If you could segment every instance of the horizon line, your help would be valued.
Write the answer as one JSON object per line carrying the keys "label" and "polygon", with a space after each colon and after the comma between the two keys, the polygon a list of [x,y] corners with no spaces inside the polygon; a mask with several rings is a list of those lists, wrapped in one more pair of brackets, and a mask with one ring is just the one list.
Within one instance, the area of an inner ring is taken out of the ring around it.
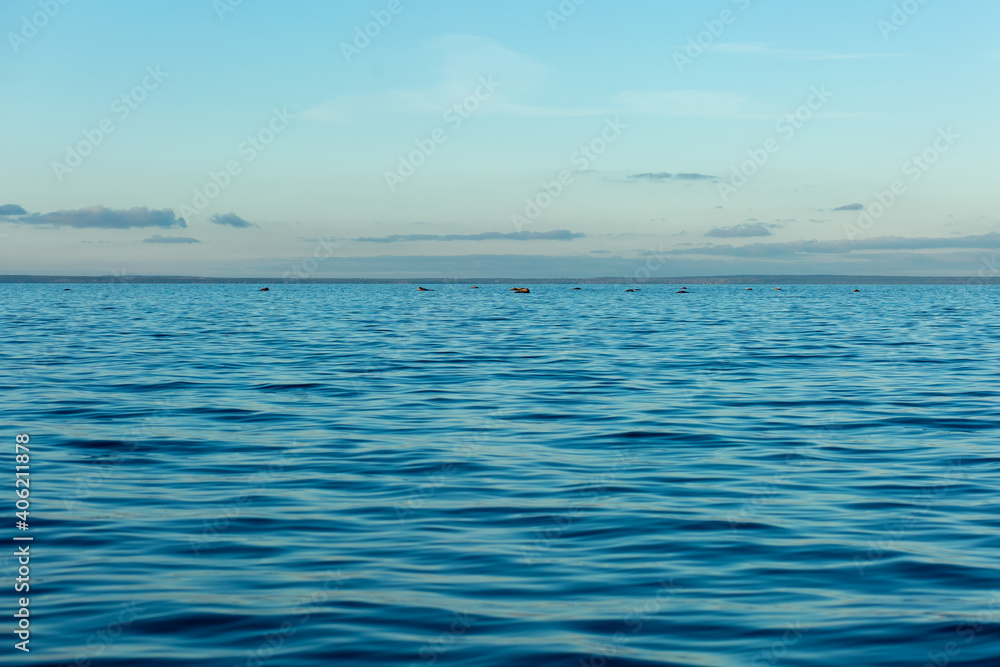
{"label": "horizon line", "polygon": [[145,284],[254,284],[259,283],[282,284],[461,284],[568,284],[577,283],[600,284],[677,284],[685,282],[695,284],[711,282],[722,284],[744,283],[751,284],[765,284],[777,282],[807,284],[969,284],[1000,285],[1000,277],[859,275],[843,274],[739,274],[708,276],[680,276],[656,278],[613,277],[543,278],[482,277],[477,278],[419,277],[289,278],[272,276],[216,277],[173,275],[85,275],[12,274],[0,276],[0,284],[51,283],[105,284],[118,283]]}

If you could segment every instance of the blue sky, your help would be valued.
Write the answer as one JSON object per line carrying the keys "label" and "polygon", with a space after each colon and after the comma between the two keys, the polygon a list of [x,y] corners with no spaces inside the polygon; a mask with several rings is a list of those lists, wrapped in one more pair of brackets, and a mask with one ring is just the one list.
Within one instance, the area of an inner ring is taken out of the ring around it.
{"label": "blue sky", "polygon": [[716,275],[747,273],[976,274],[1000,247],[994,163],[1000,140],[996,119],[1000,90],[1000,5],[994,2],[846,0],[838,3],[744,0],[696,3],[575,1],[479,3],[409,0],[341,3],[181,0],[169,3],[62,0],[9,1],[0,6],[0,122],[5,130],[0,171],[0,273],[249,276],[533,276],[542,277]]}

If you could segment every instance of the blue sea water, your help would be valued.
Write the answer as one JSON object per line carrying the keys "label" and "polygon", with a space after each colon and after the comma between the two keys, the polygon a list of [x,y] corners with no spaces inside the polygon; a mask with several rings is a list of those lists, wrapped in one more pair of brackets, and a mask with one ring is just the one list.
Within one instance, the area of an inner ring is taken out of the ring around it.
{"label": "blue sea water", "polygon": [[442,285],[422,294],[410,285],[239,285],[54,285],[0,284],[4,344],[0,364],[8,480],[13,480],[15,433],[30,433],[30,531],[16,531],[13,481],[8,484],[9,537],[0,562],[8,629],[16,606],[14,535],[31,535],[31,654],[14,650],[14,632],[5,632],[0,664],[295,667],[315,665],[492,666],[979,666],[1000,665],[1000,423],[997,398],[1000,352],[997,287],[974,286],[834,286],[687,286],[648,285],[631,294],[621,285],[531,285],[531,294],[512,294],[508,285]]}

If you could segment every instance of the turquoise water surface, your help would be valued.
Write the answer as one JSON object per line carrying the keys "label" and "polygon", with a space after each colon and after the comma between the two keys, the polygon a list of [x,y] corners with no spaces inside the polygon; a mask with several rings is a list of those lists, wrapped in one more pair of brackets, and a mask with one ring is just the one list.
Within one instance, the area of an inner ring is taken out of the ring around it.
{"label": "turquoise water surface", "polygon": [[[531,294],[512,294],[509,285],[427,285],[436,291],[417,293],[414,285],[249,285],[4,284],[2,291],[4,425],[13,480],[15,433],[31,434],[31,529],[15,530],[13,481],[8,491],[11,536],[31,535],[31,654],[17,652],[10,632],[0,664],[278,666],[337,665],[574,666],[995,666],[1000,664],[1000,457],[998,288],[974,286],[819,286],[745,287],[649,285],[631,294],[621,285],[530,285]],[[13,614],[17,567],[13,541],[0,564]]]}

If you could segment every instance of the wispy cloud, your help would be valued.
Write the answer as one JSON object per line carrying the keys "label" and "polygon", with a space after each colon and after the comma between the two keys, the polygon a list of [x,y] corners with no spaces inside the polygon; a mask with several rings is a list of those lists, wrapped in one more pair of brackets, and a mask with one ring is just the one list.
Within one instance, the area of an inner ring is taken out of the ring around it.
{"label": "wispy cloud", "polygon": [[864,209],[864,205],[859,203],[850,204],[842,206],[832,209],[834,211],[858,211]]}
{"label": "wispy cloud", "polygon": [[377,243],[416,242],[431,241],[478,241],[501,240],[532,241],[569,241],[587,236],[585,234],[563,230],[544,232],[515,232],[509,233],[491,232],[476,234],[458,234],[436,235],[429,234],[391,235],[383,237],[364,237],[351,239],[356,242]]}
{"label": "wispy cloud", "polygon": [[869,239],[824,241],[810,240],[779,243],[757,243],[740,246],[722,245],[712,245],[674,250],[674,254],[764,258],[794,258],[806,255],[831,254],[848,254],[866,251],[903,251],[949,249],[1000,249],[1000,233],[947,238],[909,237],[881,237]]}
{"label": "wispy cloud", "polygon": [[513,102],[543,89],[552,74],[549,67],[528,56],[516,52],[489,38],[466,34],[450,34],[424,42],[422,49],[437,63],[431,82],[420,88],[395,89],[375,93],[342,95],[304,111],[302,117],[308,120],[344,124],[362,120],[374,113],[408,114],[419,113],[440,115],[475,92],[483,76],[500,85],[478,113],[503,113],[526,116],[584,116],[607,112],[598,110],[562,109],[529,105]]}
{"label": "wispy cloud", "polygon": [[449,35],[427,42],[423,48],[438,60],[437,79],[423,87],[339,96],[304,111],[301,116],[308,120],[340,124],[358,122],[374,114],[441,114],[471,94],[479,84],[480,77],[488,76],[501,85],[477,113],[513,116],[548,118],[602,116],[625,113],[680,117],[744,117],[748,98],[735,93],[693,90],[655,90],[622,92],[599,106],[563,107],[533,104],[529,102],[536,93],[544,92],[552,76],[550,68],[527,56],[517,53],[490,39],[471,35]]}
{"label": "wispy cloud", "polygon": [[547,118],[562,118],[585,117],[604,116],[616,113],[614,108],[579,108],[553,107],[519,104],[507,102],[496,105],[494,111],[516,116]]}
{"label": "wispy cloud", "polygon": [[723,238],[734,238],[763,237],[772,235],[771,229],[780,228],[781,225],[757,222],[753,223],[748,223],[727,227],[718,227],[713,229],[705,234],[706,237]]}
{"label": "wispy cloud", "polygon": [[769,57],[788,60],[805,61],[840,60],[854,60],[907,57],[905,54],[853,53],[838,53],[825,51],[778,48],[768,43],[720,43],[707,48],[710,52],[728,55]]}
{"label": "wispy cloud", "polygon": [[210,217],[210,222],[214,224],[229,226],[236,228],[252,228],[257,226],[238,216],[234,213],[228,213],[226,214],[215,214]]}
{"label": "wispy cloud", "polygon": [[40,226],[57,227],[92,228],[121,229],[151,227],[167,228],[188,226],[183,218],[177,218],[171,209],[151,210],[145,207],[136,207],[126,210],[112,210],[99,205],[87,208],[72,210],[64,210],[43,214],[36,213],[19,218],[18,223]]}
{"label": "wispy cloud", "polygon": [[155,235],[144,240],[143,243],[177,244],[184,244],[201,243],[198,239],[187,237],[165,236]]}
{"label": "wispy cloud", "polygon": [[654,90],[626,91],[618,94],[614,101],[625,110],[651,115],[686,117],[715,117],[720,118],[738,116],[744,113],[749,100],[743,95],[727,92],[691,90],[676,90],[672,91]]}
{"label": "wispy cloud", "polygon": [[631,174],[627,178],[632,181],[638,181],[661,182],[671,180],[691,181],[704,180],[716,180],[714,176],[696,173],[679,173],[657,172]]}
{"label": "wispy cloud", "polygon": [[26,215],[27,211],[21,206],[14,204],[6,204],[4,205],[0,205],[0,217]]}

